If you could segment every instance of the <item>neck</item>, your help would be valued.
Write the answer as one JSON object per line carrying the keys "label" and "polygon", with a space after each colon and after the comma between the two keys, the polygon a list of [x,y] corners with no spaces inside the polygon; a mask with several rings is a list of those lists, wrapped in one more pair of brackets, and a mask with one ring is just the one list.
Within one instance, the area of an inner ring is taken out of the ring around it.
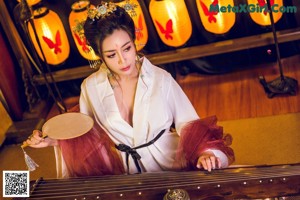
{"label": "neck", "polygon": [[120,84],[128,83],[132,81],[136,81],[138,79],[140,72],[141,64],[139,63],[137,63],[136,66],[131,74],[125,75],[123,75],[117,74],[113,72],[112,71],[110,75],[108,75],[109,81],[113,89],[119,85],[120,87]]}

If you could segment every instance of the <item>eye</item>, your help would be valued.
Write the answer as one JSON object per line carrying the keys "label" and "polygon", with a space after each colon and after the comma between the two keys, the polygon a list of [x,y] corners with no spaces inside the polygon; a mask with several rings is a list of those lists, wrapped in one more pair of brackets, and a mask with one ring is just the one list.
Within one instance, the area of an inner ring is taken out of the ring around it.
{"label": "eye", "polygon": [[131,46],[132,45],[128,46],[123,50],[126,52],[130,51],[131,47]]}
{"label": "eye", "polygon": [[112,54],[106,55],[107,58],[114,58],[116,54],[114,53]]}

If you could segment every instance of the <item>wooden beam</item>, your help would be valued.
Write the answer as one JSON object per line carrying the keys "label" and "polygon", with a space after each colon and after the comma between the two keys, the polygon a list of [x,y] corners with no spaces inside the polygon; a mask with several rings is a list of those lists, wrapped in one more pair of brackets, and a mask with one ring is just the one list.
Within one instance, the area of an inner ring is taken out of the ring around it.
{"label": "wooden beam", "polygon": [[[181,61],[193,59],[197,58],[225,53],[228,53],[241,50],[259,47],[265,46],[269,45],[274,44],[273,34],[271,33],[266,33],[257,35],[240,38],[228,40],[202,45],[173,50],[171,51],[163,52],[152,54],[147,56],[152,63],[157,64],[163,64]],[[288,42],[300,39],[300,29],[299,28],[295,29],[292,29],[284,31],[277,31],[278,42],[281,43]]]}

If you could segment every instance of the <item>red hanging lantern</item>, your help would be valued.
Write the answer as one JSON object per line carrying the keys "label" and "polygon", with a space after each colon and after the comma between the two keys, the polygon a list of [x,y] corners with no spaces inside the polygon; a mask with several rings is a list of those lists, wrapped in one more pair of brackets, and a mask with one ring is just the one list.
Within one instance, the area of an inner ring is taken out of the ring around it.
{"label": "red hanging lantern", "polygon": [[[263,26],[267,26],[271,25],[270,17],[269,13],[264,10],[268,8],[267,1],[268,0],[247,0],[248,6],[252,6],[257,10],[254,12],[250,12],[250,16],[253,21],[259,25]],[[276,8],[279,8],[283,6],[283,1],[281,0],[270,0],[271,7],[272,6],[276,5]],[[273,12],[274,23],[276,23],[282,16],[282,12]],[[262,9],[261,11],[259,10]]]}
{"label": "red hanging lantern", "polygon": [[137,50],[138,51],[142,50],[146,44],[148,40],[148,31],[143,12],[139,3],[138,0],[126,0],[122,1],[117,3],[117,4],[125,9],[131,16],[134,22],[135,26],[136,39],[135,43]]}
{"label": "red hanging lantern", "polygon": [[234,7],[234,3],[233,0],[196,0],[197,7],[202,24],[207,31],[216,34],[224,34],[228,32],[232,28],[235,23],[236,18],[236,14],[233,12],[219,12],[211,8],[219,8],[223,6],[227,7],[230,6]]}
{"label": "red hanging lantern", "polygon": [[34,25],[36,29],[37,35],[41,45],[41,49],[39,47],[32,27],[30,23],[28,25],[29,34],[31,38],[35,48],[40,58],[44,61],[44,58],[41,51],[42,50],[45,56],[47,63],[51,65],[58,65],[64,62],[68,57],[70,52],[70,48],[67,36],[63,25],[58,15],[54,12],[45,7],[34,9],[33,13],[34,19],[33,18]]}
{"label": "red hanging lantern", "polygon": [[87,41],[84,35],[84,31],[83,29],[79,30],[81,31],[75,30],[78,25],[81,26],[85,21],[87,17],[87,10],[91,2],[84,0],[80,1],[78,1],[72,4],[72,10],[69,16],[69,22],[72,33],[72,35],[78,50],[81,55],[82,56],[86,59],[90,61],[95,61],[100,59],[95,53],[93,49],[88,45],[87,46]]}
{"label": "red hanging lantern", "polygon": [[184,45],[188,41],[191,36],[192,32],[192,26],[188,11],[184,0],[151,0],[149,6],[149,11],[154,24],[158,34],[160,38],[166,45],[174,47],[178,47]]}

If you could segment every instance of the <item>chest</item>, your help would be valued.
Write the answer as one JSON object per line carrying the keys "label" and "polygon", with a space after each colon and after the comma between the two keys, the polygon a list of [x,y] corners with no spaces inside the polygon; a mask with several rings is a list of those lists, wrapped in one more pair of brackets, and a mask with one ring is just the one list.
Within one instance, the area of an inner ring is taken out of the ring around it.
{"label": "chest", "polygon": [[118,83],[117,87],[116,87],[113,89],[115,98],[120,114],[125,121],[132,125],[132,119],[134,110],[135,96],[136,96],[137,80],[135,79],[132,80]]}

